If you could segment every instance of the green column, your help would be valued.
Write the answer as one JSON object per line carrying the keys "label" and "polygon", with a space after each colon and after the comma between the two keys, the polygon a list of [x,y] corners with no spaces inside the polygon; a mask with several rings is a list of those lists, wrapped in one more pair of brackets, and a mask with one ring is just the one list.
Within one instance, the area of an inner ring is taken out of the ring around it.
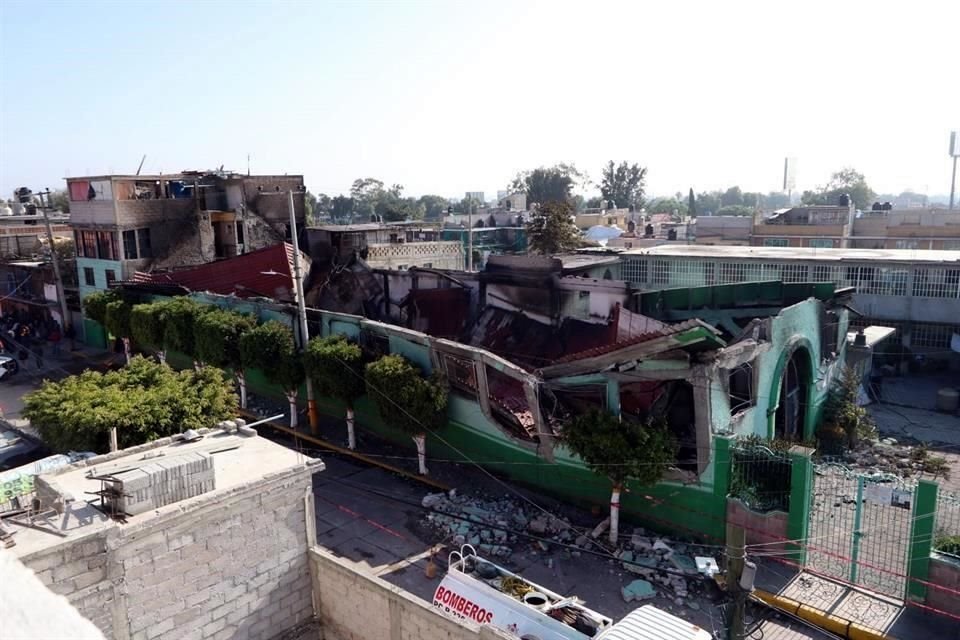
{"label": "green column", "polygon": [[938,498],[938,486],[934,481],[920,480],[914,493],[910,543],[908,551],[908,569],[907,598],[914,601],[925,601],[927,589],[925,585],[912,579],[927,580],[929,575],[930,554],[932,549],[935,526],[935,516]]}
{"label": "green column", "polygon": [[714,457],[713,461],[714,479],[714,493],[715,497],[722,499],[725,503],[729,490],[731,471],[731,456],[730,452],[731,442],[731,438],[720,436],[713,437],[714,449]]}
{"label": "green column", "polygon": [[[813,466],[811,458],[814,449],[800,446],[792,446],[789,452],[791,463],[791,478],[790,501],[787,529],[787,539],[792,540],[804,540],[808,537],[811,501],[813,493]],[[802,544],[792,543],[786,547],[797,551],[792,559],[802,565],[805,561],[805,548]]]}

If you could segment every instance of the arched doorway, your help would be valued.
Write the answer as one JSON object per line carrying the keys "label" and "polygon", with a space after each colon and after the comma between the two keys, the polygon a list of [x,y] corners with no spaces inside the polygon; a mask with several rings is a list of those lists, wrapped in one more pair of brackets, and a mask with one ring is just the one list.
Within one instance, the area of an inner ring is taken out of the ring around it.
{"label": "arched doorway", "polygon": [[798,346],[790,354],[781,372],[779,389],[775,414],[774,437],[781,439],[797,441],[804,439],[806,421],[810,398],[810,388],[812,381],[810,353],[805,346]]}

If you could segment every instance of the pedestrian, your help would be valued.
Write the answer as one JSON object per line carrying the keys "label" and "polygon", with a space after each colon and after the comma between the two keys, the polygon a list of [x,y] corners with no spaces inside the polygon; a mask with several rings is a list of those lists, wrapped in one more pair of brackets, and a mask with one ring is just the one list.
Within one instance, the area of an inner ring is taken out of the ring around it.
{"label": "pedestrian", "polygon": [[57,326],[55,323],[53,327],[50,331],[47,338],[52,344],[52,352],[54,356],[59,356],[60,352],[60,346],[61,336],[58,324]]}
{"label": "pedestrian", "polygon": [[70,351],[72,352],[76,350],[75,342],[76,336],[76,332],[72,324],[68,324],[65,332],[65,336],[69,342],[70,346]]}
{"label": "pedestrian", "polygon": [[43,369],[43,344],[40,342],[38,342],[35,348],[34,352],[36,365],[38,370]]}

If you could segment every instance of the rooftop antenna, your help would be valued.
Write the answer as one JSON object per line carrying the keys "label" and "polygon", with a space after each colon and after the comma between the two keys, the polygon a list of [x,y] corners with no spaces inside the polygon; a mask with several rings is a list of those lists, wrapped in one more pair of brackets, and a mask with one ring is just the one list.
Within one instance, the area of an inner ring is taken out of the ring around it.
{"label": "rooftop antenna", "polygon": [[144,154],[139,165],[135,175],[139,176],[143,166],[146,156],[146,154]]}
{"label": "rooftop antenna", "polygon": [[250,174],[250,155],[248,152],[247,157],[247,175],[249,178]]}

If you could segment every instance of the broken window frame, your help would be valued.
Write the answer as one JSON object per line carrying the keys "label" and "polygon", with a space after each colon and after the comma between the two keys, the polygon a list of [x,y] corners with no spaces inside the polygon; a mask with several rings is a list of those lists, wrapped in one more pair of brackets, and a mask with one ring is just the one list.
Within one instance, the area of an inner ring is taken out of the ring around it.
{"label": "broken window frame", "polygon": [[152,252],[152,247],[150,229],[148,228],[145,228],[137,230],[137,239],[139,255],[141,259],[153,257]]}
{"label": "broken window frame", "polygon": [[440,350],[436,350],[437,359],[452,389],[461,394],[474,399],[478,398],[479,392],[479,385],[477,367],[474,360],[460,356],[456,354]]}
{"label": "broken window frame", "polygon": [[136,230],[122,230],[123,257],[127,260],[134,260],[139,258],[137,243],[137,234]]}
{"label": "broken window frame", "polygon": [[754,374],[752,362],[746,362],[727,370],[727,378],[728,394],[730,405],[730,415],[734,416],[756,405],[754,385]]}

